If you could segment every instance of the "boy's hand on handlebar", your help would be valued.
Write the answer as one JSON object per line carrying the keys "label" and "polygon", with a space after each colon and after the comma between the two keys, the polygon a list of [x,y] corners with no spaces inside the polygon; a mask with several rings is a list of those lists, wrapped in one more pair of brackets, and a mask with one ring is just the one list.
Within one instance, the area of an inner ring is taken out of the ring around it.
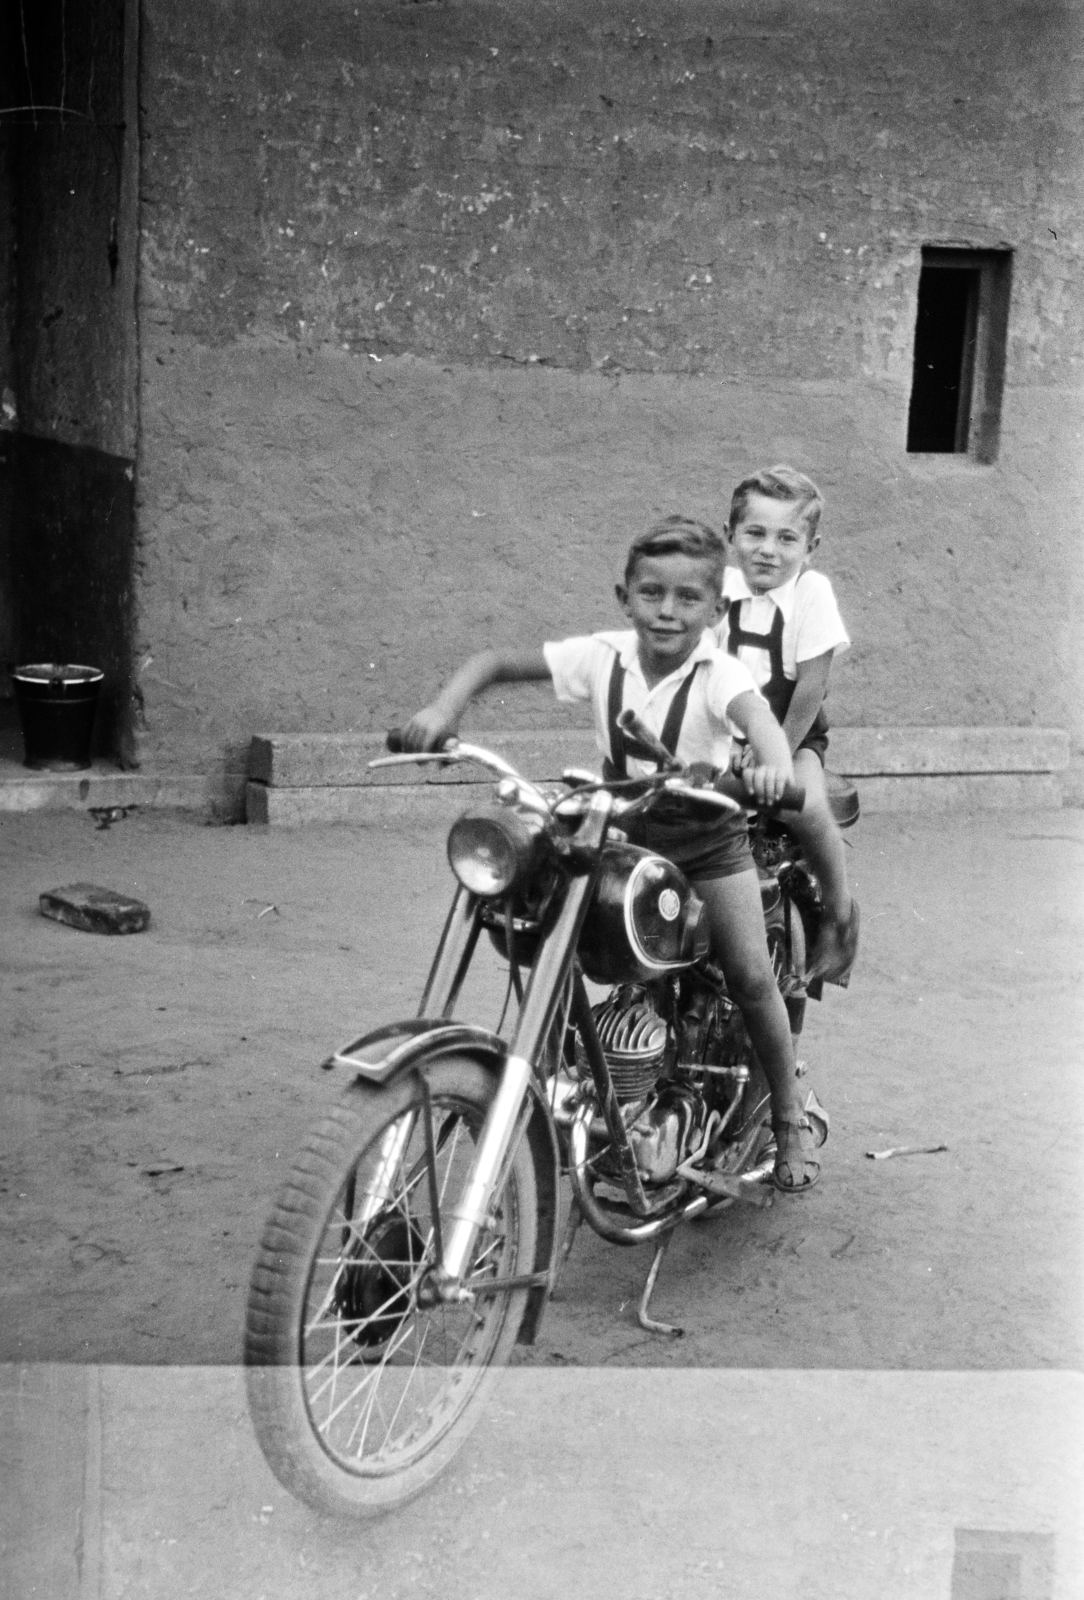
{"label": "boy's hand on handlebar", "polygon": [[745,764],[742,769],[742,779],[747,792],[761,805],[770,806],[780,802],[792,777],[791,773],[779,767],[771,765],[761,765]]}
{"label": "boy's hand on handlebar", "polygon": [[413,752],[440,751],[448,739],[455,736],[457,729],[456,721],[435,703],[421,709],[399,730],[404,751]]}

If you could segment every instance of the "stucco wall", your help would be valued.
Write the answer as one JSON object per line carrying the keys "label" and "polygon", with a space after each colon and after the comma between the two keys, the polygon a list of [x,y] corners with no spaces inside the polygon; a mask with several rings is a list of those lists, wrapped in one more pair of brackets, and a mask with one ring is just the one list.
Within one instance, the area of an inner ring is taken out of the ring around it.
{"label": "stucco wall", "polygon": [[[411,709],[446,667],[484,639],[525,639],[607,624],[614,570],[627,537],[658,511],[682,508],[722,521],[731,482],[751,465],[786,457],[816,475],[830,499],[824,553],[857,642],[832,689],[840,722],[1046,722],[1083,732],[1074,631],[1080,580],[1075,495],[1081,426],[1081,15],[1076,7],[1006,4],[549,4],[193,3],[183,9],[148,0],[143,13],[139,672],[148,715],[144,752],[158,762],[231,766],[255,729],[381,727]],[[948,241],[1015,250],[1001,453],[995,465],[906,456],[904,444],[921,245]],[[479,712],[493,724],[557,716],[540,692]]]}

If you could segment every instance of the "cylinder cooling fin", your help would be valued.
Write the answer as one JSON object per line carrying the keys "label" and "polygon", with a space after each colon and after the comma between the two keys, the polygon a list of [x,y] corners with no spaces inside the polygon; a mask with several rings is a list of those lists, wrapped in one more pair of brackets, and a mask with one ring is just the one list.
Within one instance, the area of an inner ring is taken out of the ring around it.
{"label": "cylinder cooling fin", "polygon": [[[644,1098],[651,1090],[662,1069],[667,1041],[667,1025],[640,990],[623,987],[592,1009],[596,1027],[619,1101],[626,1102]],[[577,1037],[577,1058],[582,1070],[588,1071],[585,1054]]]}

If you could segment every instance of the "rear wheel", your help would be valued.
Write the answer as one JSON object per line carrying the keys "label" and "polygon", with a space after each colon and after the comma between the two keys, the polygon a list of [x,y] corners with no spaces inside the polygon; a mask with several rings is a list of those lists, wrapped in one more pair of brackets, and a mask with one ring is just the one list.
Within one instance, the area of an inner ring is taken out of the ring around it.
{"label": "rear wheel", "polygon": [[[428,1109],[416,1073],[383,1090],[354,1083],[309,1137],[265,1228],[249,1292],[245,1340],[250,1408],[261,1447],[280,1482],[321,1512],[365,1517],[395,1507],[427,1486],[455,1456],[478,1418],[492,1369],[508,1360],[526,1304],[527,1291],[480,1293],[467,1303],[418,1306],[418,1285],[435,1260],[434,1191],[445,1237],[498,1080],[475,1061],[456,1056],[427,1065]],[[532,1272],[537,1229],[537,1189],[528,1141],[523,1139],[495,1195],[467,1275],[476,1282]],[[436,1162],[432,1182],[427,1154],[427,1117]]]}

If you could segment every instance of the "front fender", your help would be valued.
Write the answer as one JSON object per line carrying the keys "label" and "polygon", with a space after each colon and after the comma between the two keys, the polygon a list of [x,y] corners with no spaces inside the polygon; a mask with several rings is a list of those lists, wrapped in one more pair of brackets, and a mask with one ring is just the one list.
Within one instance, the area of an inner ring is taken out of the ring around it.
{"label": "front fender", "polygon": [[423,1057],[435,1058],[453,1053],[466,1053],[484,1062],[490,1060],[502,1061],[507,1051],[504,1042],[489,1030],[473,1025],[449,1022],[438,1018],[416,1018],[386,1025],[360,1037],[336,1052],[323,1063],[325,1070],[340,1067],[353,1071],[359,1080],[379,1085],[391,1082]]}
{"label": "front fender", "polygon": [[[507,1054],[507,1044],[495,1033],[479,1026],[431,1018],[417,1018],[390,1024],[362,1036],[336,1052],[322,1064],[328,1070],[341,1066],[354,1073],[358,1081],[381,1088],[429,1061],[453,1054],[468,1055],[498,1077]],[[538,1232],[533,1272],[547,1274],[552,1284],[558,1244],[560,1152],[553,1118],[535,1079],[530,1083],[534,1109],[526,1130],[538,1189]],[[550,1291],[547,1284],[530,1290],[518,1338],[521,1343],[534,1343]]]}

